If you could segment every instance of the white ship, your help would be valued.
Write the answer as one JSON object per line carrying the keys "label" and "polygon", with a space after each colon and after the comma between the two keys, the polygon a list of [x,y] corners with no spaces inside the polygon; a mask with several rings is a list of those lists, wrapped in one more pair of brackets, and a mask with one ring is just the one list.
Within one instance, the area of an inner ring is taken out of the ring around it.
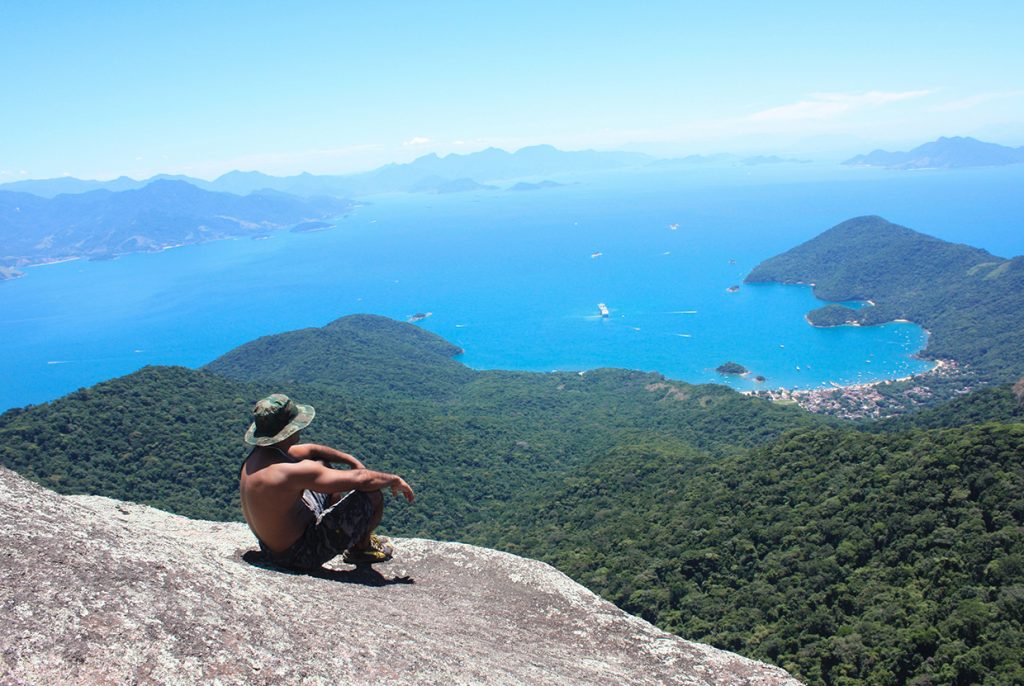
{"label": "white ship", "polygon": [[609,317],[609,310],[605,303],[598,303],[598,307],[601,317],[605,318]]}

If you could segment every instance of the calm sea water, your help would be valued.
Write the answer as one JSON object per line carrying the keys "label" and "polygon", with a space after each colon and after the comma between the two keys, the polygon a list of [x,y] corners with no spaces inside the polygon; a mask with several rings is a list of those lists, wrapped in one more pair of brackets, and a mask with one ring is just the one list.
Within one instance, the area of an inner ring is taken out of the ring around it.
{"label": "calm sea water", "polygon": [[[764,387],[808,387],[897,377],[929,368],[911,355],[926,343],[926,332],[911,323],[868,328],[815,329],[806,324],[803,314],[820,304],[806,287],[741,284],[754,265],[856,215],[873,214],[945,239],[977,245],[1004,257],[1024,252],[1023,167],[947,172],[890,172],[805,165],[751,167],[696,168],[561,179],[564,187],[527,192],[489,191],[469,194],[380,196],[341,219],[333,230],[306,234],[279,233],[270,239],[225,241],[99,262],[78,261],[29,269],[28,277],[0,284],[0,324],[4,331],[0,409],[48,400],[78,388],[152,364],[201,365],[236,346],[261,335],[323,324],[349,313],[370,312],[404,320],[418,311],[433,314],[419,324],[464,348],[463,363],[480,369],[579,370],[608,366],[660,371],[672,378],[753,388],[752,380],[722,378],[712,368],[731,359],[768,378]],[[608,305],[610,317],[598,317],[598,302]]]}

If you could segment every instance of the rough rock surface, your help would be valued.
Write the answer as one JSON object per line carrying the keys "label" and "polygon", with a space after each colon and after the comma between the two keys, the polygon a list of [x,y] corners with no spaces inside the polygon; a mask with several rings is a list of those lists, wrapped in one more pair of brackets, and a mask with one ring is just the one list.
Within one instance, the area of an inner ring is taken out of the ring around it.
{"label": "rough rock surface", "polygon": [[93,684],[199,684],[798,684],[785,671],[670,635],[602,600],[546,564],[482,548],[414,539],[396,539],[397,557],[387,564],[357,568],[334,561],[318,576],[292,574],[247,561],[254,541],[244,525],[192,520],[143,506],[99,497],[59,496],[0,468],[0,608],[4,622],[0,643],[0,684],[88,683]]}

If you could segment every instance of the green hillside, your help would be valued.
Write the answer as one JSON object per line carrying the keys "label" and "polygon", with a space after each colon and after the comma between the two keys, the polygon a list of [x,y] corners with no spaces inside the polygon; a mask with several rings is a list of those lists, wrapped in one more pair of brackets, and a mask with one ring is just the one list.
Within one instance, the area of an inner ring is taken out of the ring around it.
{"label": "green hillside", "polygon": [[402,397],[446,397],[474,376],[474,372],[450,358],[462,353],[461,349],[430,332],[383,317],[371,315],[353,315],[335,321],[321,328],[312,328],[263,337],[240,346],[207,365],[204,369],[225,377],[244,380],[256,379],[289,384],[300,382],[322,382],[344,387],[348,394],[398,395]]}
{"label": "green hillside", "polygon": [[1010,382],[1024,374],[1024,256],[1006,260],[974,247],[949,243],[888,222],[879,217],[861,217],[844,222],[805,243],[760,264],[746,277],[747,282],[813,283],[816,296],[831,301],[872,300],[875,304],[855,311],[823,307],[809,314],[812,322],[824,326],[842,324],[855,312],[860,324],[872,325],[902,319],[914,321],[932,332],[924,356],[951,359],[968,366],[986,381]]}
{"label": "green hillside", "polygon": [[[539,475],[560,474],[634,436],[653,436],[718,455],[767,441],[794,427],[819,426],[827,421],[790,407],[748,399],[724,387],[671,383],[659,375],[621,370],[552,374],[472,371],[449,357],[459,349],[418,327],[379,317],[362,315],[342,318],[323,327],[269,336],[239,347],[201,370],[152,367],[48,403],[0,415],[0,462],[63,492],[94,493],[148,503],[192,516],[239,519],[235,478],[245,450],[241,440],[253,401],[278,389],[317,407],[319,417],[303,436],[350,450],[371,466],[404,474],[421,490],[417,508],[401,508],[388,522],[403,533],[451,537],[464,536],[469,525],[488,516],[485,511],[513,498]],[[178,498],[181,471],[205,498]]]}
{"label": "green hillside", "polygon": [[44,404],[0,414],[0,462],[62,492],[102,494],[150,504],[191,516],[238,520],[237,469],[246,451],[240,440],[254,399],[279,390],[318,407],[317,419],[303,436],[351,451],[372,467],[404,474],[418,491],[414,507],[390,499],[386,532],[485,544],[549,561],[611,600],[679,634],[783,665],[811,684],[893,683],[1012,683],[1024,645],[1024,500],[1024,429],[1021,405],[1008,387],[987,389],[926,413],[872,426],[868,430],[733,392],[724,386],[678,384],[655,374],[610,369],[579,373],[474,372],[451,358],[458,349],[413,325],[360,315],[317,328],[266,337],[236,349],[202,370],[151,367]]}
{"label": "green hillside", "polygon": [[1020,683],[1024,676],[1019,657],[1024,653],[1024,423],[873,435],[847,429],[795,431],[768,445],[714,462],[654,441],[616,448],[554,486],[534,495],[516,520],[489,522],[485,542],[546,560],[626,609],[683,636],[779,664],[810,684]]}

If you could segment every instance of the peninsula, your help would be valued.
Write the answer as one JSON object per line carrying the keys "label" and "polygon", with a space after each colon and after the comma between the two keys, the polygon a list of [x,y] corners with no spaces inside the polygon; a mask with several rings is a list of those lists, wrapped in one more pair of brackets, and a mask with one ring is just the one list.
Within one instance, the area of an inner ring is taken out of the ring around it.
{"label": "peninsula", "polygon": [[301,198],[274,191],[254,192],[246,196],[203,190],[181,180],[160,179],[138,189],[118,191],[102,190],[46,198],[22,192],[0,191],[0,235],[3,239],[3,253],[0,257],[0,281],[18,276],[21,267],[58,262],[75,258],[109,259],[125,253],[165,250],[172,247],[228,238],[265,236],[268,231],[292,228],[299,232],[320,229],[329,225],[324,221],[344,214],[352,205],[350,201],[334,198]]}
{"label": "peninsula", "polygon": [[916,322],[931,333],[927,347],[920,354],[923,358],[954,360],[983,383],[1014,381],[1024,373],[1024,298],[1024,257],[1002,258],[978,248],[947,242],[892,223],[874,215],[851,219],[790,250],[758,265],[744,280],[748,283],[772,282],[813,285],[815,296],[828,301],[872,301],[858,310],[833,304],[808,313],[808,321],[821,327],[845,324],[874,325],[900,320]]}

